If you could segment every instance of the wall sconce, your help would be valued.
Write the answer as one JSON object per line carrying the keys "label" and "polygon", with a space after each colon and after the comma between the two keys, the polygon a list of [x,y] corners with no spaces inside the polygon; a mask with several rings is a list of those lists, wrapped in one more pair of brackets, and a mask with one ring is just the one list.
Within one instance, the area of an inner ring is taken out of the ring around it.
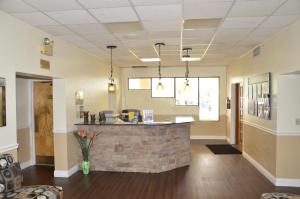
{"label": "wall sconce", "polygon": [[83,91],[76,91],[75,94],[75,104],[78,105],[83,105],[84,98],[84,94]]}
{"label": "wall sconce", "polygon": [[44,38],[41,45],[41,54],[49,56],[53,56],[53,45],[54,41],[52,39],[52,41],[48,38]]}
{"label": "wall sconce", "polygon": [[111,94],[112,93],[116,91],[116,84],[112,83],[108,83],[108,90]]}

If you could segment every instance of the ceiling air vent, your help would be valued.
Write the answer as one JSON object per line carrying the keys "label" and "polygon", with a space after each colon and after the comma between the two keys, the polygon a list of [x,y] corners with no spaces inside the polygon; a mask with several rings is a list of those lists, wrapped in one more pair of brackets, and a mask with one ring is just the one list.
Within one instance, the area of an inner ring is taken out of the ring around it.
{"label": "ceiling air vent", "polygon": [[131,67],[137,69],[142,68],[148,68],[148,66],[133,66]]}
{"label": "ceiling air vent", "polygon": [[255,57],[259,55],[260,55],[260,47],[256,47],[253,51],[253,57]]}

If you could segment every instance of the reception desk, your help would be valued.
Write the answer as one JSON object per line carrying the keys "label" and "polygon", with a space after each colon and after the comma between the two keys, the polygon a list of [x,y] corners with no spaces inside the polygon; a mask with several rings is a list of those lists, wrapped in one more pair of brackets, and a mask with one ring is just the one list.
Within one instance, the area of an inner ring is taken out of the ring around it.
{"label": "reception desk", "polygon": [[90,158],[91,170],[102,171],[134,172],[153,173],[158,173],[189,165],[191,160],[190,151],[190,127],[192,122],[194,121],[192,117],[177,117],[169,121],[160,121],[149,123],[131,123],[120,121],[112,123],[103,122],[94,124],[87,124],[81,123],[77,125],[78,130],[83,130],[88,133],[100,133],[95,141],[90,153]]}

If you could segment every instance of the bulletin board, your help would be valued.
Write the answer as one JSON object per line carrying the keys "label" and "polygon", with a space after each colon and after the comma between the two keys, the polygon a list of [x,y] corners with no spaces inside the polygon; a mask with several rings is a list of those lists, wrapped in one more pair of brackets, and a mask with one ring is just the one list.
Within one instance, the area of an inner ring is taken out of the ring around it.
{"label": "bulletin board", "polygon": [[248,114],[269,120],[271,119],[271,73],[263,73],[265,74],[258,75],[248,78]]}

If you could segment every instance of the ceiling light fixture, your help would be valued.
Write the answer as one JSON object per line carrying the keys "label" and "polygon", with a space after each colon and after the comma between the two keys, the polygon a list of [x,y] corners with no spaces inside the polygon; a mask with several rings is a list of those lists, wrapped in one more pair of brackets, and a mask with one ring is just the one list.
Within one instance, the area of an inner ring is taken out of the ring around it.
{"label": "ceiling light fixture", "polygon": [[111,68],[109,80],[110,82],[108,84],[108,92],[111,92],[112,93],[116,91],[116,85],[114,83],[113,73],[112,58],[112,50],[118,47],[116,46],[111,45],[106,47],[109,49],[110,49],[111,53],[111,64],[110,66]]}
{"label": "ceiling light fixture", "polygon": [[189,83],[188,76],[189,78],[189,57],[190,59],[189,51],[193,50],[191,49],[193,48],[183,48],[183,51],[186,51],[186,54],[182,57],[187,59],[185,59],[186,61],[186,68],[185,77],[184,88],[184,92],[189,92],[191,91],[191,87]]}
{"label": "ceiling light fixture", "polygon": [[159,62],[160,60],[160,58],[141,58],[141,61],[144,62]]}
{"label": "ceiling light fixture", "polygon": [[199,61],[202,59],[198,57],[189,57],[191,56],[187,57],[183,56],[181,59],[181,61]]}
{"label": "ceiling light fixture", "polygon": [[158,49],[159,63],[158,68],[159,78],[159,82],[156,88],[158,90],[163,90],[164,88],[163,84],[161,82],[161,49],[160,51],[161,46],[165,46],[165,43],[156,43],[155,46],[158,46],[159,51]]}

